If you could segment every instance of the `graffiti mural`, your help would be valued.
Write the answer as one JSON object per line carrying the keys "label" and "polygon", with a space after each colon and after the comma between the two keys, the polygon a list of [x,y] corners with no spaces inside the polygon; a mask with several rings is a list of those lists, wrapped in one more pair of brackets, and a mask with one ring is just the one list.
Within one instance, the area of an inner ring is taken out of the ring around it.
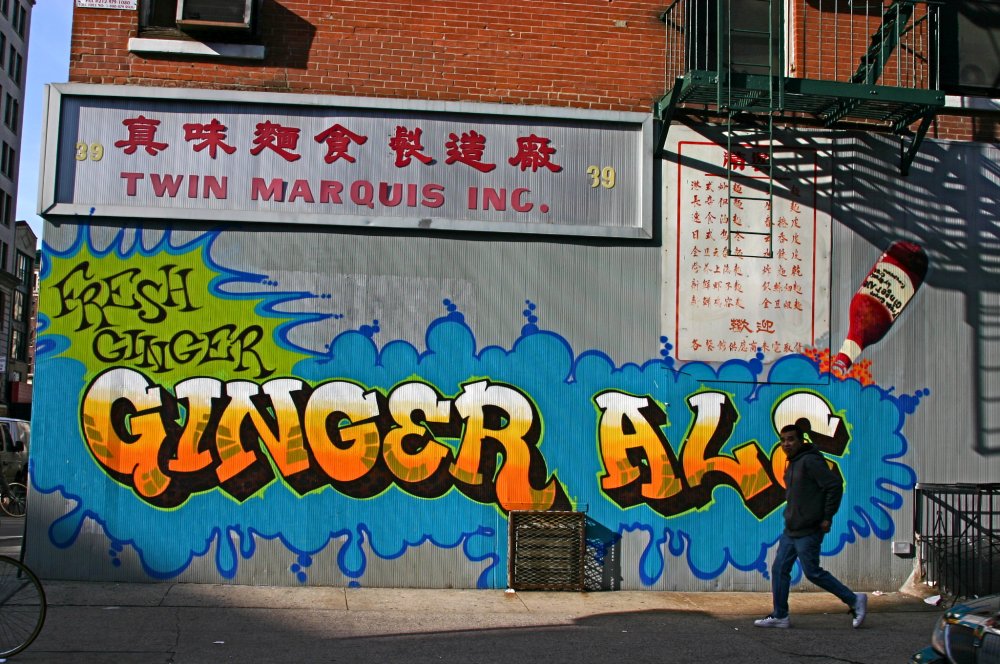
{"label": "graffiti mural", "polygon": [[[151,384],[143,374],[122,367],[101,374],[89,387],[84,397],[82,421],[89,449],[103,469],[153,505],[176,506],[193,494],[217,486],[241,503],[273,481],[272,463],[285,483],[301,496],[327,484],[348,497],[367,498],[380,494],[392,483],[413,496],[439,497],[453,486],[471,498],[499,505],[503,509],[569,509],[565,494],[558,482],[548,477],[537,448],[541,420],[529,400],[515,389],[483,380],[463,385],[461,394],[448,401],[426,383],[404,383],[385,396],[349,381],[329,381],[311,388],[298,379],[276,379],[259,386],[249,381],[222,382],[206,377],[185,380],[170,389]],[[182,401],[189,417],[175,427]],[[437,438],[459,440],[456,453]],[[487,457],[504,459],[499,467]]]}
{"label": "graffiti mural", "polygon": [[575,349],[562,334],[542,327],[543,306],[525,300],[521,332],[507,344],[481,347],[458,302],[447,298],[419,344],[407,339],[379,339],[379,321],[329,336],[320,348],[305,348],[292,331],[305,326],[321,331],[333,316],[314,305],[333,296],[284,287],[231,254],[215,255],[222,230],[193,235],[122,233],[108,246],[97,247],[87,226],[80,226],[75,243],[62,249],[45,246],[38,346],[38,401],[54,405],[37,418],[39,444],[33,451],[32,483],[37,492],[67,505],[46,530],[52,546],[69,550],[85,529],[98,528],[108,539],[110,565],[132,550],[150,578],[174,578],[209,555],[219,579],[233,579],[241,565],[252,564],[259,542],[275,541],[287,550],[287,583],[309,583],[311,560],[334,542],[340,547],[336,565],[352,585],[365,585],[371,556],[392,560],[425,543],[458,550],[466,560],[482,563],[478,587],[504,588],[507,565],[506,517],[512,510],[581,509],[616,538],[641,533],[646,545],[632,572],[648,587],[663,579],[675,565],[706,581],[733,569],[767,576],[766,555],[780,533],[785,458],[777,442],[781,426],[806,419],[814,441],[846,482],[844,502],[822,552],[832,556],[861,537],[890,538],[895,531],[893,515],[916,478],[902,459],[908,445],[902,427],[930,390],[906,394],[873,383],[863,360],[832,376],[828,349],[815,349],[765,360],[763,352],[717,364],[677,361],[665,336],[660,357],[619,365],[599,349]]}

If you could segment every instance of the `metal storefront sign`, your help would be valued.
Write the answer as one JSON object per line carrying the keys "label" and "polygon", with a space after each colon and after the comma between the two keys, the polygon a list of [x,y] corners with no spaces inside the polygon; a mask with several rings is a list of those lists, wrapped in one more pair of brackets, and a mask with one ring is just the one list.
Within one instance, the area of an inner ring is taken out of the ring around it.
{"label": "metal storefront sign", "polygon": [[652,116],[636,113],[587,112],[562,109],[293,95],[63,84],[49,85],[41,214],[329,225],[574,235],[642,239],[652,237]]}

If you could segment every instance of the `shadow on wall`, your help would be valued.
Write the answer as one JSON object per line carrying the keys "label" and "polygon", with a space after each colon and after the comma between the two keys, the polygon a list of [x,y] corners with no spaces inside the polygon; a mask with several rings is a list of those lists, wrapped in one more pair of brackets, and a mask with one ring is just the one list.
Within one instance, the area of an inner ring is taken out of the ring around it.
{"label": "shadow on wall", "polygon": [[938,289],[963,293],[965,302],[965,320],[973,335],[971,354],[975,369],[971,394],[974,405],[974,450],[983,455],[1000,455],[1000,363],[996,359],[1000,350],[1000,208],[1000,146],[983,144],[924,141],[907,178],[898,175],[898,140],[869,133],[852,138],[853,148],[838,153],[840,182],[835,182],[837,221],[878,248],[884,248],[887,239],[905,237],[924,247],[931,266],[925,282]]}
{"label": "shadow on wall", "polygon": [[1000,121],[990,118],[973,118],[972,122],[973,128],[973,140],[980,142],[989,143],[994,142],[1000,135]]}
{"label": "shadow on wall", "polygon": [[[972,361],[975,369],[970,392],[975,420],[972,424],[973,448],[980,455],[1000,455],[1000,230],[1000,145],[927,140],[922,143],[907,177],[900,175],[900,139],[873,133],[774,133],[777,144],[796,148],[774,152],[775,181],[781,181],[783,174],[800,173],[812,167],[812,150],[835,150],[834,160],[821,160],[813,178],[834,183],[818,192],[817,208],[830,211],[835,224],[846,228],[881,251],[893,240],[907,239],[925,248],[931,267],[924,282],[936,288],[961,293],[965,300],[965,320],[973,335]],[[726,168],[685,157],[682,165],[726,177]],[[769,140],[768,130],[763,125],[739,138],[749,144]],[[704,125],[691,128],[722,145],[727,145],[720,129]],[[760,178],[746,186],[756,187],[758,195],[768,195],[767,178]],[[787,196],[785,189],[775,185],[773,196]],[[860,282],[863,272],[850,277]],[[834,337],[846,330],[830,330]]]}
{"label": "shadow on wall", "polygon": [[305,69],[308,63],[309,55],[315,36],[316,29],[310,22],[300,17],[274,0],[264,0],[262,3],[260,17],[262,28],[262,37],[269,53],[279,57],[283,67],[298,69]]}
{"label": "shadow on wall", "polygon": [[584,575],[584,588],[588,591],[613,590],[620,590],[622,577],[621,568],[621,539],[620,535],[587,516],[585,529],[586,551]]}

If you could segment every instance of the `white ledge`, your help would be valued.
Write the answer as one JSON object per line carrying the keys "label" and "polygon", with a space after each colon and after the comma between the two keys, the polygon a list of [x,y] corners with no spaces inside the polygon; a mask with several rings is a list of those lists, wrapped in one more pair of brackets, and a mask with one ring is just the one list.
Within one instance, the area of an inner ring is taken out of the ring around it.
{"label": "white ledge", "polygon": [[984,97],[964,96],[946,96],[945,101],[945,109],[987,111],[1000,111],[1000,99]]}
{"label": "white ledge", "polygon": [[220,43],[209,43],[190,41],[166,39],[130,38],[128,44],[129,51],[135,53],[160,53],[254,60],[263,60],[266,53],[265,47],[261,45]]}

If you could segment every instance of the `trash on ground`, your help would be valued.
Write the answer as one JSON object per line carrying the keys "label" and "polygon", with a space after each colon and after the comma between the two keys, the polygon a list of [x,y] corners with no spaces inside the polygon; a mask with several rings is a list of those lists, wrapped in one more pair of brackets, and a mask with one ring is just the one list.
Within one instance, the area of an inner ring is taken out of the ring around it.
{"label": "trash on ground", "polygon": [[941,595],[936,595],[925,598],[924,601],[926,603],[934,606],[938,606],[941,603],[942,599]]}

